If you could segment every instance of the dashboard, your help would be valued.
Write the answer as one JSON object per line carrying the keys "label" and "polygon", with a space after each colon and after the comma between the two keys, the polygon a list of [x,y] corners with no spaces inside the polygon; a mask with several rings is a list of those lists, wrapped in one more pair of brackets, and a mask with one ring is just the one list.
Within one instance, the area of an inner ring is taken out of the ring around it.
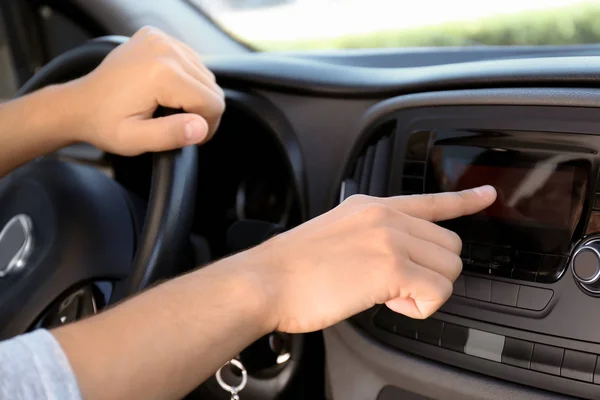
{"label": "dashboard", "polygon": [[[328,211],[349,195],[360,193],[381,196],[419,194],[443,189],[442,184],[429,178],[437,163],[428,157],[454,153],[441,145],[486,148],[487,152],[476,163],[471,155],[463,163],[480,168],[473,171],[477,184],[503,184],[509,198],[524,181],[541,181],[525,203],[512,207],[539,224],[528,225],[514,220],[509,225],[486,220],[486,224],[457,228],[465,242],[463,275],[457,280],[453,297],[429,320],[417,321],[399,315],[380,305],[324,331],[328,383],[332,398],[374,399],[399,399],[598,398],[600,394],[600,338],[594,316],[598,303],[594,283],[584,283],[600,271],[600,260],[590,249],[587,262],[573,268],[574,256],[593,244],[599,229],[597,219],[598,133],[600,118],[596,109],[600,94],[591,82],[595,69],[580,67],[598,59],[546,59],[466,63],[452,67],[430,67],[419,70],[354,70],[350,79],[336,68],[315,63],[272,60],[267,57],[255,61],[241,59],[235,66],[227,60],[211,65],[225,85],[240,86],[241,78],[236,69],[244,70],[245,84],[280,109],[292,127],[303,153],[308,217]],[[495,179],[489,168],[502,168]],[[512,154],[499,158],[488,151]],[[297,84],[307,80],[311,85]]]}

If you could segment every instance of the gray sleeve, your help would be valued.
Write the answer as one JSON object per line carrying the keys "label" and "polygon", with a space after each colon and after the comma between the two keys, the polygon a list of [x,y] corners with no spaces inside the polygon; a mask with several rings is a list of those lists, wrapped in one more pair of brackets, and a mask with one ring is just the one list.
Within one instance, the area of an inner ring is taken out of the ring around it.
{"label": "gray sleeve", "polygon": [[31,333],[25,334],[12,339],[0,342],[0,399],[23,400],[45,399],[50,400],[81,400],[81,396],[74,373],[60,345],[49,331],[40,329]]}

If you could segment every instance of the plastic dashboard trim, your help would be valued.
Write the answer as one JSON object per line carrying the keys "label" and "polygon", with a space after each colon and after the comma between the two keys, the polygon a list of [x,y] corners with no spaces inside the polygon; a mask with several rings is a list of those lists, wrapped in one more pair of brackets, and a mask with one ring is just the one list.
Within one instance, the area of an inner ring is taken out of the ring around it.
{"label": "plastic dashboard trim", "polygon": [[408,68],[376,68],[336,65],[313,60],[273,54],[254,53],[234,56],[218,56],[210,57],[205,60],[208,67],[215,72],[220,81],[229,85],[242,84],[248,86],[298,94],[308,94],[325,97],[350,98],[379,98],[417,92],[503,87],[530,87],[535,88],[555,86],[583,88],[596,85],[600,77],[600,57],[595,56],[579,57],[561,57],[491,60]]}
{"label": "plastic dashboard trim", "polygon": [[514,105],[580,107],[596,108],[600,106],[600,89],[586,88],[511,88],[459,90],[419,93],[395,97],[382,101],[366,112],[362,119],[363,131],[378,120],[393,112],[404,109],[431,106],[482,105]]}
{"label": "plastic dashboard trim", "polygon": [[410,392],[435,399],[455,400],[503,400],[526,399],[530,400],[545,399],[572,399],[572,397],[532,388],[448,366],[402,352],[393,352],[358,331],[349,322],[343,322],[324,331],[328,370],[328,376],[334,399],[346,399],[375,400],[385,386],[395,386]]}
{"label": "plastic dashboard trim", "polygon": [[227,102],[238,107],[248,114],[266,129],[276,142],[280,149],[285,155],[285,160],[294,180],[294,184],[300,203],[301,216],[302,220],[306,220],[307,210],[307,200],[304,158],[296,133],[283,113],[271,102],[259,94],[251,92],[227,89],[225,90]]}
{"label": "plastic dashboard trim", "polygon": [[[513,399],[518,398],[539,399],[561,399],[569,397],[478,374],[395,350],[363,334],[361,330],[348,322],[343,322],[324,331],[327,359],[327,371],[334,398],[361,399],[375,399],[380,391],[386,386],[392,385],[434,398],[455,399]],[[579,107],[595,108],[600,106],[600,89],[536,88],[517,88],[513,89],[480,89],[422,93],[396,97],[380,102],[367,111],[361,120],[361,133],[350,155],[352,160],[368,138],[373,126],[385,120],[393,113],[405,109],[433,106],[481,105],[519,105],[542,106]],[[353,382],[360,382],[361,389],[357,390]],[[332,206],[337,204],[338,198],[332,198]]]}

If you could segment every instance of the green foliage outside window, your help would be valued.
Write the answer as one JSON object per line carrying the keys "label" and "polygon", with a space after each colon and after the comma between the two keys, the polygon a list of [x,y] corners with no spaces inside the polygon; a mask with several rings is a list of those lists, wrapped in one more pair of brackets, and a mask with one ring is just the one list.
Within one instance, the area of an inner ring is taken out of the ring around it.
{"label": "green foliage outside window", "polygon": [[532,11],[484,18],[479,20],[455,22],[432,26],[376,32],[367,34],[327,39],[294,41],[290,42],[265,41],[249,43],[259,50],[265,51],[333,49],[399,47],[458,46],[489,45],[564,45],[600,43],[600,3],[579,4],[542,11]]}

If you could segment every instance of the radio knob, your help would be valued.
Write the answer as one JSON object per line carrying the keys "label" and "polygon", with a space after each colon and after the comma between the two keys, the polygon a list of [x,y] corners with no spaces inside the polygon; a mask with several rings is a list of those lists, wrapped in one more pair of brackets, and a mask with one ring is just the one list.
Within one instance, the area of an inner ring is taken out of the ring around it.
{"label": "radio knob", "polygon": [[594,294],[600,294],[600,238],[595,238],[593,239],[589,239],[580,245],[572,257],[571,267],[574,278],[584,290]]}

